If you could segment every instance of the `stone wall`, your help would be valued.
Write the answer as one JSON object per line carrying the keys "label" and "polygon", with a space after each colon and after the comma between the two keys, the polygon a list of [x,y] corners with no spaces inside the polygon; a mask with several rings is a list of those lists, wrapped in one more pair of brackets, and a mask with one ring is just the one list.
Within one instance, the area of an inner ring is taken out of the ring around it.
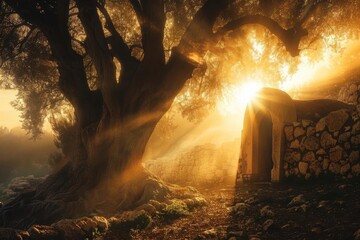
{"label": "stone wall", "polygon": [[351,104],[356,105],[360,103],[360,80],[349,83],[345,83],[340,89],[337,100],[347,103]]}
{"label": "stone wall", "polygon": [[360,163],[359,159],[360,143],[360,128],[359,111],[338,110],[330,113],[325,117],[316,122],[304,120],[297,122],[287,123],[284,128],[286,139],[284,162],[285,177],[296,177],[308,179],[314,177],[326,174],[349,178],[360,175]]}
{"label": "stone wall", "polygon": [[221,145],[208,144],[200,145],[194,147],[174,154],[171,156],[149,160],[145,162],[145,167],[155,174],[168,182],[183,185],[200,186],[204,186],[226,184],[235,184],[236,169],[239,152],[239,139],[235,140],[230,142],[226,142]]}

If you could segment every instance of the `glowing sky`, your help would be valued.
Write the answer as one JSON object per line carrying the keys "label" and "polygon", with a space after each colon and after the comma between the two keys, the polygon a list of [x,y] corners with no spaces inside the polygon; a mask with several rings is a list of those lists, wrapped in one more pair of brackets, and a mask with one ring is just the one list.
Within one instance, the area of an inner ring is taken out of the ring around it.
{"label": "glowing sky", "polygon": [[10,129],[12,128],[21,126],[20,117],[19,118],[20,112],[16,110],[11,106],[10,102],[16,99],[16,90],[6,90],[0,89],[0,126],[6,127]]}

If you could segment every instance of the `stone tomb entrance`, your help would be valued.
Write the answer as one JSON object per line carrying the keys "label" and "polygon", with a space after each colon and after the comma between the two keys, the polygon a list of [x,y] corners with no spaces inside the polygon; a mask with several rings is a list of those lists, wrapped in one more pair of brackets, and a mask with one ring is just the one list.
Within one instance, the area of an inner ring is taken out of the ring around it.
{"label": "stone tomb entrance", "polygon": [[[300,172],[302,176],[319,175],[320,171],[314,169],[315,165],[328,166],[323,162],[316,162],[324,159],[331,160],[336,149],[342,149],[338,161],[330,164],[329,170],[334,173],[340,172],[341,166],[346,174],[350,170],[349,165],[354,168],[353,173],[358,176],[357,166],[358,157],[350,164],[347,156],[359,152],[360,130],[359,112],[352,110],[353,106],[335,100],[323,99],[303,101],[293,99],[286,93],[277,89],[263,88],[247,106],[244,117],[244,122],[241,139],[241,147],[238,172],[237,173],[237,182],[258,181],[271,181],[276,182],[282,180],[284,176],[296,175]],[[289,134],[284,132],[285,126],[294,130]],[[331,140],[329,144],[325,141],[326,137]],[[340,166],[337,162],[344,163]],[[313,156],[311,162],[309,156]],[[328,170],[324,168],[323,173]],[[346,140],[343,136],[348,136]]]}
{"label": "stone tomb entrance", "polygon": [[244,118],[244,124],[242,132],[242,136],[240,156],[239,167],[237,179],[239,181],[278,181],[282,178],[283,172],[283,157],[285,140],[282,131],[285,122],[292,122],[296,120],[296,110],[293,101],[289,95],[280,90],[268,88],[263,88],[252,102],[248,104]]}

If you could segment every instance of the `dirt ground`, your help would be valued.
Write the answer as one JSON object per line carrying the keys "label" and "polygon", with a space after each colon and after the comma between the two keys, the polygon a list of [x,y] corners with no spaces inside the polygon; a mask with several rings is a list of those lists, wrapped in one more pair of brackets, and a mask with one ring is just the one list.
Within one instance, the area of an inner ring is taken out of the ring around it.
{"label": "dirt ground", "polygon": [[[119,224],[110,223],[110,228],[104,232],[92,232],[86,239],[101,240],[135,239],[133,240],[168,239],[196,240],[205,239],[246,240],[280,240],[284,239],[309,240],[334,240],[360,240],[360,178],[355,179],[336,181],[324,180],[315,182],[289,183],[263,183],[241,184],[236,188],[232,186],[214,187],[210,189],[204,188],[197,188],[208,203],[204,206],[191,209],[184,215],[165,215],[156,210],[151,216],[142,214],[132,222],[119,222]],[[55,238],[33,238],[32,234],[30,239],[84,239],[76,237],[67,237],[57,234]],[[135,224],[137,229],[132,229]],[[72,228],[69,233],[73,233]]]}
{"label": "dirt ground", "polygon": [[243,184],[235,191],[234,187],[229,186],[216,188],[199,190],[208,201],[207,206],[194,210],[190,216],[172,220],[164,219],[160,217],[154,219],[152,226],[144,230],[132,230],[130,235],[125,236],[110,234],[104,239],[211,239],[249,239],[253,240],[266,239],[274,240],[285,239],[337,239],[341,240],[352,239],[360,240],[360,180],[356,180],[337,182],[327,182],[288,184],[273,184],[269,183]]}

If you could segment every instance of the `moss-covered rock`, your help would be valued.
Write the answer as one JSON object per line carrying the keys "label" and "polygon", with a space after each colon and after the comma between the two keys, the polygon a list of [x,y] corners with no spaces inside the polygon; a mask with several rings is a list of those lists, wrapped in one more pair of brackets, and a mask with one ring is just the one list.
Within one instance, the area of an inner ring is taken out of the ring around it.
{"label": "moss-covered rock", "polygon": [[190,214],[189,209],[187,205],[184,201],[180,200],[171,200],[171,203],[166,205],[167,206],[163,209],[162,209],[160,213],[163,217],[168,218],[177,218],[187,216],[191,215]]}
{"label": "moss-covered rock", "polygon": [[152,222],[153,222],[151,216],[144,210],[136,210],[134,211],[130,211],[124,212],[119,215],[116,216],[109,219],[110,227],[111,231],[124,231],[124,229],[145,229],[151,226]]}

